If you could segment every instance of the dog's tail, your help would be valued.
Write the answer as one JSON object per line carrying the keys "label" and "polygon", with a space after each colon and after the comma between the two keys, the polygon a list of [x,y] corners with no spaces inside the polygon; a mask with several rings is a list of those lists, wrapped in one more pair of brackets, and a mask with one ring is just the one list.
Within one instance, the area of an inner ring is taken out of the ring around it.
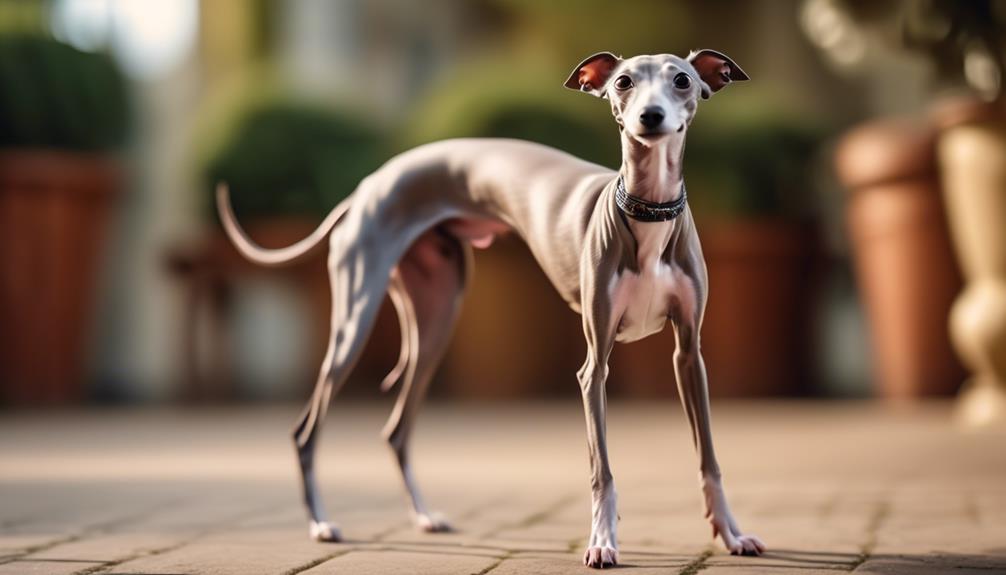
{"label": "dog's tail", "polygon": [[319,226],[307,237],[288,247],[276,249],[266,249],[256,244],[239,225],[233,211],[230,201],[228,185],[219,182],[216,189],[216,197],[218,209],[223,226],[229,238],[241,254],[249,260],[260,265],[274,267],[292,263],[307,254],[322,242],[349,209],[349,199],[344,200],[333,209]]}

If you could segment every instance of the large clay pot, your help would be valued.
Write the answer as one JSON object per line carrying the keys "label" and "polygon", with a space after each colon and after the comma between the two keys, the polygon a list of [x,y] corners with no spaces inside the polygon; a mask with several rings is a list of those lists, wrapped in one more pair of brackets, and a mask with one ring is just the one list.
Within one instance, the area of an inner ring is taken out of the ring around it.
{"label": "large clay pot", "polygon": [[970,102],[946,107],[940,113],[942,130],[939,141],[939,159],[943,174],[944,192],[954,242],[966,279],[966,285],[954,304],[950,318],[950,330],[959,355],[974,373],[960,394],[958,413],[962,421],[969,425],[1006,424],[1006,112],[1002,103],[988,104]]}
{"label": "large clay pot", "polygon": [[847,221],[858,285],[867,311],[874,360],[873,371],[880,395],[895,400],[924,396],[953,394],[964,372],[953,354],[945,322],[953,299],[962,282],[952,253],[935,163],[935,132],[923,122],[904,119],[874,121],[846,133],[836,152],[836,167],[843,184],[850,190],[847,206]]}
{"label": "large clay pot", "polygon": [[805,394],[811,391],[813,340],[813,310],[819,283],[815,272],[818,253],[817,229],[810,225],[775,219],[752,219],[704,224],[699,230],[709,276],[709,296],[702,331],[702,346],[709,378],[710,392],[712,396],[771,396]]}
{"label": "large clay pot", "polygon": [[0,152],[0,348],[0,396],[4,402],[16,404],[62,404],[82,398],[83,370],[95,300],[95,290],[109,217],[120,188],[120,172],[117,162],[106,156],[43,150],[8,150]]}
{"label": "large clay pot", "polygon": [[[809,391],[812,344],[811,331],[812,311],[817,285],[815,278],[816,235],[813,227],[783,220],[767,218],[701,222],[698,227],[709,278],[709,295],[701,334],[702,350],[708,374],[710,395],[717,397],[747,397],[803,394]],[[663,331],[638,342],[616,346],[611,359],[611,390],[634,396],[674,396],[675,380],[673,371],[674,331],[669,323]]]}
{"label": "large clay pot", "polygon": [[513,235],[498,239],[488,250],[476,250],[474,273],[451,344],[443,364],[443,383],[432,388],[435,392],[470,398],[523,398],[561,394],[579,394],[575,373],[586,357],[581,318],[563,302],[524,244]]}

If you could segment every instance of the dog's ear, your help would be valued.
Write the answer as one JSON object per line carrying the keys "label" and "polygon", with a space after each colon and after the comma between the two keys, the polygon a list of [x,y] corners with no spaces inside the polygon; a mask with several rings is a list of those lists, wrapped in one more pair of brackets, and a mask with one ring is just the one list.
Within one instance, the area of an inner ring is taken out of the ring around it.
{"label": "dog's ear", "polygon": [[708,86],[708,90],[702,89],[702,98],[706,99],[710,96],[710,92],[715,93],[731,82],[749,80],[747,74],[734,62],[724,54],[711,50],[705,49],[693,52],[689,55],[688,60],[698,73],[703,82]]}
{"label": "dog's ear", "polygon": [[600,52],[589,57],[580,63],[573,71],[565,83],[565,87],[575,90],[586,92],[599,97],[604,97],[604,88],[612,73],[622,60],[610,52]]}

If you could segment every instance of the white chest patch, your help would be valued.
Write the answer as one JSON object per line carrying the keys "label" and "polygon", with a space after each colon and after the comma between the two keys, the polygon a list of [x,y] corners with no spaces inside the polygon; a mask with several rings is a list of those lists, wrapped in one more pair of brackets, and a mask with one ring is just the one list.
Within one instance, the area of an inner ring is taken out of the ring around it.
{"label": "white chest patch", "polygon": [[623,342],[635,341],[660,331],[664,328],[669,310],[670,297],[676,283],[672,267],[655,258],[637,273],[626,271],[613,279],[609,293],[612,297],[614,316],[620,319],[616,332],[616,341]]}

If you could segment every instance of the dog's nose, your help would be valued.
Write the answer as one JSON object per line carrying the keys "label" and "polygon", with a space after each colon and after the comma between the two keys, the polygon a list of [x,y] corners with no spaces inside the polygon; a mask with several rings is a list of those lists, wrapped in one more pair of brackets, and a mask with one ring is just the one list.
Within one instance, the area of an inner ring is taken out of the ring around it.
{"label": "dog's nose", "polygon": [[648,129],[652,129],[658,127],[662,122],[665,117],[663,109],[658,106],[650,106],[645,108],[640,116],[640,121],[643,126]]}

